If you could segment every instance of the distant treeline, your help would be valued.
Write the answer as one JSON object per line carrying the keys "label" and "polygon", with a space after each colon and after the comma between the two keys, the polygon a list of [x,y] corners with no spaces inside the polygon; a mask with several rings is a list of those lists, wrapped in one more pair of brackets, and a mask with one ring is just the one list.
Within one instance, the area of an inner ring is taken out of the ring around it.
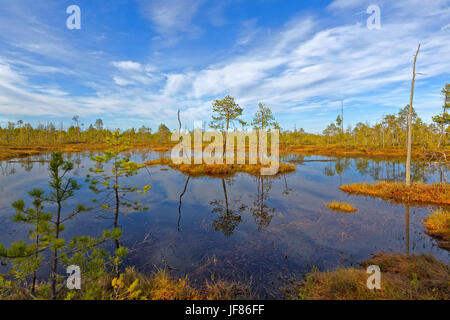
{"label": "distant treeline", "polygon": [[[331,145],[354,146],[381,148],[387,148],[405,146],[406,142],[406,135],[407,115],[404,108],[396,115],[386,115],[382,121],[373,125],[361,122],[352,127],[348,127],[343,131],[338,122],[329,124],[322,134],[307,133],[302,129],[280,131],[280,143],[290,145],[318,145],[322,146]],[[34,146],[38,145],[49,146],[55,146],[61,144],[81,143],[94,144],[103,144],[112,134],[113,130],[91,125],[85,130],[81,130],[79,126],[70,126],[67,130],[57,129],[54,124],[40,125],[33,127],[29,124],[24,124],[20,121],[16,123],[9,122],[7,127],[0,127],[0,145],[15,146]],[[171,132],[167,125],[161,124],[156,132],[152,132],[152,129],[144,126],[138,129],[132,128],[123,132],[124,138],[134,144],[143,144],[147,143],[156,144],[161,143],[165,144],[170,142]],[[424,147],[437,147],[441,136],[440,128],[434,124],[425,124],[414,112],[413,121],[413,145]],[[441,142],[441,146],[449,146],[450,131],[447,127]]]}
{"label": "distant treeline", "polygon": [[[302,145],[338,145],[346,147],[351,147],[384,148],[382,149],[391,148],[402,147],[406,146],[407,132],[408,110],[409,106],[406,106],[396,114],[389,114],[384,116],[382,121],[372,125],[368,123],[359,122],[354,127],[350,126],[344,129],[342,125],[340,116],[337,117],[336,122],[328,125],[321,135],[307,133],[302,130],[286,131],[282,132],[280,141],[285,144]],[[412,120],[412,142],[413,146],[427,148],[433,148],[450,145],[450,127],[443,127],[435,123],[429,124],[424,123],[413,109]]]}
{"label": "distant treeline", "polygon": [[[232,97],[228,96],[222,100],[216,100],[213,105],[213,113],[212,120],[209,126],[225,133],[230,131],[232,122],[239,122],[243,129],[253,128],[270,130],[272,128],[280,130],[280,144],[286,146],[328,146],[355,147],[377,149],[386,149],[404,147],[406,143],[409,106],[400,109],[398,113],[385,115],[382,120],[374,124],[360,122],[353,126],[344,127],[343,120],[339,114],[335,122],[329,124],[321,134],[306,133],[303,129],[287,130],[280,128],[270,108],[260,102],[259,108],[250,124],[240,119],[243,109],[236,103]],[[80,126],[80,120],[78,116],[73,116],[73,124],[68,129],[58,128],[52,123],[35,127],[20,120],[16,122],[8,122],[6,127],[0,127],[0,145],[13,147],[30,146],[54,146],[77,143],[103,145],[115,130],[104,128],[102,119],[98,119],[86,129],[82,130]],[[450,117],[447,111],[450,106],[446,101],[442,113],[435,116],[431,124],[424,123],[413,108],[412,117],[412,145],[416,147],[434,149],[450,145]],[[156,132],[152,132],[151,128],[144,126],[137,129],[133,128],[122,132],[124,139],[132,145],[159,144],[167,144],[171,142],[171,130],[164,124],[160,124]],[[448,85],[442,91],[445,97],[450,100],[449,95],[450,86]]]}
{"label": "distant treeline", "polygon": [[[352,146],[374,148],[392,148],[405,146],[406,141],[407,112],[406,107],[397,114],[386,115],[381,122],[372,125],[360,122],[353,127],[348,126],[343,131],[338,118],[336,123],[332,123],[326,127],[322,134],[315,134],[307,133],[303,129],[295,130],[280,130],[280,143],[288,145],[307,145],[316,146],[339,145],[347,147]],[[81,130],[79,125],[72,125],[67,130],[57,129],[54,124],[42,125],[34,127],[19,120],[17,123],[9,122],[7,127],[0,127],[0,145],[13,146],[56,146],[62,144],[82,143],[93,144],[105,144],[106,138],[112,135],[113,130],[103,128],[102,120],[98,119],[94,125],[90,125],[86,130]],[[449,146],[450,127],[445,130],[441,139],[441,128],[434,124],[425,124],[414,111],[413,118],[413,145],[426,148],[438,147],[440,138],[442,146]],[[156,132],[152,132],[151,128],[143,126],[138,129],[134,128],[124,131],[124,138],[132,144],[166,144],[170,142],[171,132],[167,125],[161,124]]]}

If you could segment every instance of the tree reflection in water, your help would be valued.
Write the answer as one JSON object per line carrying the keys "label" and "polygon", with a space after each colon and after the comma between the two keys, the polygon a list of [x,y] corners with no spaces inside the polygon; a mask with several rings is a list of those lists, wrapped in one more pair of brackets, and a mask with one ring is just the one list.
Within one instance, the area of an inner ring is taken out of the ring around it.
{"label": "tree reflection in water", "polygon": [[230,204],[227,192],[226,184],[225,179],[231,187],[232,183],[230,179],[221,178],[224,195],[224,200],[214,200],[209,203],[213,208],[211,213],[220,215],[212,222],[215,231],[221,231],[226,237],[230,237],[234,232],[236,228],[242,221],[242,214],[248,207],[241,203],[237,209],[233,209]]}
{"label": "tree reflection in water", "polygon": [[[259,231],[265,230],[270,224],[274,216],[276,209],[268,206],[267,201],[272,187],[273,177],[258,176],[255,180],[257,191],[253,202],[251,208],[245,204],[241,203],[240,199],[235,200],[231,200],[227,190],[232,186],[233,179],[229,178],[220,178],[223,192],[223,199],[215,199],[209,202],[212,207],[211,212],[215,215],[219,215],[213,220],[212,225],[215,231],[221,231],[225,236],[230,237],[238,226],[242,221],[242,214],[248,209],[252,215]],[[182,204],[183,197],[186,193],[191,178],[189,175],[185,181],[184,187],[179,196],[178,209],[178,218],[177,229],[181,232]],[[283,175],[284,183],[283,195],[289,195],[292,190],[288,185],[286,175]]]}
{"label": "tree reflection in water", "polygon": [[179,212],[177,227],[178,231],[181,231],[181,222],[182,210],[181,212],[182,204],[182,199],[187,190],[188,185],[191,177],[189,176],[188,176],[185,183],[184,188],[182,192],[179,197],[178,214]]}
{"label": "tree reflection in water", "polygon": [[272,180],[267,180],[265,184],[265,176],[259,176],[256,178],[257,190],[257,196],[253,204],[252,213],[254,220],[258,227],[259,231],[266,229],[270,224],[275,212],[275,208],[270,208],[265,202],[267,199],[272,186]]}

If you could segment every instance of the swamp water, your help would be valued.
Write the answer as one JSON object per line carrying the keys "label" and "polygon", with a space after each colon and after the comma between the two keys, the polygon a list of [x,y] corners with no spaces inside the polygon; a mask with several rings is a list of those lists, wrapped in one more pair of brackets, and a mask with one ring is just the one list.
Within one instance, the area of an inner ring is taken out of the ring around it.
{"label": "swamp water", "polygon": [[[203,283],[211,278],[251,282],[254,292],[262,298],[280,298],[280,289],[286,276],[294,274],[299,278],[316,267],[321,271],[332,270],[340,266],[357,266],[359,261],[369,258],[374,252],[428,253],[445,262],[450,262],[449,252],[438,248],[435,241],[424,233],[423,219],[431,213],[431,207],[405,207],[374,198],[348,195],[338,189],[341,184],[382,180],[400,181],[404,180],[404,166],[401,162],[357,158],[287,155],[281,160],[297,165],[294,173],[272,177],[255,177],[241,172],[232,178],[188,177],[165,166],[148,167],[140,170],[138,175],[124,179],[121,184],[140,187],[148,184],[152,187],[147,194],[132,196],[149,210],[121,215],[118,222],[124,231],[120,243],[131,249],[125,264],[144,272],[150,272],[158,268],[166,268],[174,275],[181,277],[187,274],[193,283]],[[23,198],[28,206],[31,202],[27,192],[35,188],[48,189],[48,154],[24,159],[0,162],[0,242],[8,248],[11,242],[29,238],[26,226],[11,222],[14,211],[10,203]],[[102,231],[113,226],[113,214],[97,209],[81,214],[67,223],[63,236],[69,238],[78,235],[100,236]],[[91,159],[92,153],[66,154],[75,164],[74,175],[83,186],[67,204],[67,211],[77,204],[94,205],[90,200],[97,198],[84,181],[89,169],[97,166]],[[430,183],[450,180],[449,173],[442,168],[426,168],[415,162],[412,169],[413,179]],[[325,205],[334,200],[348,202],[359,210],[354,213],[343,213],[330,210]],[[145,151],[130,152],[131,159],[139,163],[158,158],[164,154]],[[0,273],[6,271],[5,267],[0,267]]]}

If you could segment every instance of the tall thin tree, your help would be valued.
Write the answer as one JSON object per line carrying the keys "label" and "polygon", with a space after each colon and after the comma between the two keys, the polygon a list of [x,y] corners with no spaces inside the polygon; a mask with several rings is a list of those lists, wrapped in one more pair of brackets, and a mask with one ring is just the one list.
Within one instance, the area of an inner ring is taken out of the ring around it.
{"label": "tall thin tree", "polygon": [[417,51],[414,57],[413,72],[412,82],[411,87],[411,91],[409,108],[408,121],[407,144],[407,149],[406,172],[406,185],[408,188],[411,184],[411,169],[410,171],[411,163],[411,159],[412,137],[412,118],[413,102],[414,88],[416,73],[416,67],[417,57],[419,53],[421,45],[419,43]]}
{"label": "tall thin tree", "polygon": [[224,131],[225,136],[223,148],[223,155],[225,155],[225,150],[229,128],[233,123],[235,121],[237,121],[244,126],[245,122],[239,118],[243,115],[242,114],[243,110],[235,101],[233,97],[227,95],[224,99],[220,100],[215,100],[213,104],[213,112],[217,115],[213,115],[212,118],[213,119],[210,123],[210,127],[214,129],[219,129]]}

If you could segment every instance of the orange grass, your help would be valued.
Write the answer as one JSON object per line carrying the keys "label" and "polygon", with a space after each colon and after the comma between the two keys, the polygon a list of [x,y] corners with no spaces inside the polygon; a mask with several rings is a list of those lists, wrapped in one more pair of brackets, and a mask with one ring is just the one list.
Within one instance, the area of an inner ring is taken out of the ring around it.
{"label": "orange grass", "polygon": [[[379,253],[374,255],[368,260],[361,263],[362,269],[340,267],[337,271],[323,272],[316,271],[306,276],[304,280],[300,282],[294,279],[283,291],[287,299],[322,300],[417,300],[450,300],[450,293],[448,289],[450,278],[450,270],[449,266],[430,255],[411,255]],[[371,290],[366,287],[368,276],[365,269],[370,265],[376,265],[380,267],[381,273],[381,290]]]}
{"label": "orange grass", "polygon": [[[47,153],[55,151],[66,152],[100,151],[106,150],[110,148],[107,144],[96,144],[80,142],[81,143],[72,143],[53,145],[31,146],[16,147],[12,146],[4,146],[0,145],[0,160],[6,160],[18,158],[23,158]],[[136,144],[130,143],[130,150],[148,149],[157,152],[166,152],[172,149],[175,144]]]}
{"label": "orange grass", "polygon": [[[261,168],[268,167],[260,164],[203,164],[199,165],[195,164],[174,164],[171,159],[164,158],[148,161],[145,164],[149,166],[158,165],[169,165],[172,169],[177,170],[187,175],[194,176],[231,176],[239,172],[244,172],[253,175],[260,175]],[[278,174],[283,173],[289,173],[295,171],[295,166],[290,164],[280,163],[279,164]]]}
{"label": "orange grass", "polygon": [[351,205],[347,203],[343,203],[335,201],[334,201],[331,203],[327,204],[327,207],[333,210],[347,212],[356,212],[357,210],[356,208]]}
{"label": "orange grass", "polygon": [[[327,146],[315,145],[280,144],[280,153],[315,154],[315,155],[334,156],[360,157],[377,158],[388,158],[397,159],[404,158],[406,153],[405,148],[384,148],[384,149],[355,146],[347,146],[331,145]],[[89,143],[83,142],[75,143],[69,143],[50,145],[46,144],[29,146],[16,146],[0,145],[0,160],[7,160],[15,158],[21,158],[45,153],[53,151],[69,152],[96,151],[104,150],[109,147],[103,143]],[[163,143],[157,142],[147,143],[130,141],[130,149],[150,149],[157,152],[163,152],[171,150],[177,143],[172,142]],[[418,148],[413,148],[412,153],[413,159],[419,159],[425,150]],[[449,158],[450,156],[450,150],[448,147],[443,150]],[[206,147],[207,143],[202,146]]]}
{"label": "orange grass", "polygon": [[[372,158],[393,159],[403,159],[406,155],[406,148],[372,148],[368,147],[366,148],[358,146],[348,146],[330,145],[328,146],[312,145],[280,144],[280,153],[284,154],[288,153],[309,154],[314,155],[333,156],[356,157]],[[412,153],[412,159],[420,160],[425,152],[425,150],[421,148],[413,148]],[[441,149],[449,157],[450,155],[450,148]],[[433,150],[427,150],[428,153]]]}
{"label": "orange grass", "polygon": [[427,234],[438,239],[439,248],[440,247],[450,251],[450,209],[440,209],[434,211],[428,218],[424,219],[424,224],[427,229]]}
{"label": "orange grass", "polygon": [[376,183],[357,183],[348,185],[344,185],[339,188],[343,191],[352,194],[376,197],[386,200],[390,200],[394,202],[417,204],[427,204],[450,205],[450,185],[446,184],[435,184],[413,183],[409,188],[403,183],[381,182]]}

